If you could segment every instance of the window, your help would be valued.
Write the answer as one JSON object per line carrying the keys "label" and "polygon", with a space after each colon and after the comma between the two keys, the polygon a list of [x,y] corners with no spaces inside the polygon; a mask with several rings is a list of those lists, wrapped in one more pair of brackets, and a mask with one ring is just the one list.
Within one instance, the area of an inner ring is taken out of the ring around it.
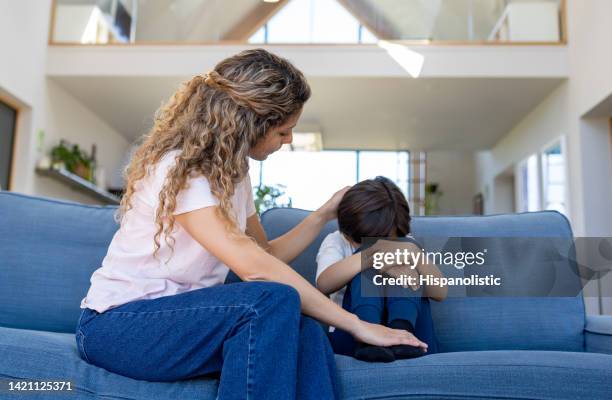
{"label": "window", "polygon": [[526,160],[522,162],[519,168],[520,193],[519,204],[519,212],[530,211],[537,211],[541,210],[540,200],[539,179],[538,157],[534,154]]}
{"label": "window", "polygon": [[551,210],[556,210],[562,213],[566,214],[566,197],[565,190],[566,186],[565,171],[565,161],[563,155],[561,142],[559,141],[543,151],[541,155],[542,171],[543,193],[543,203],[544,209]]}
{"label": "window", "polygon": [[374,178],[380,175],[384,176],[392,180],[397,184],[404,194],[408,194],[408,152],[372,151],[358,151],[358,174],[357,181]]}
{"label": "window", "polygon": [[563,148],[563,139],[557,139],[551,144],[544,147],[542,151],[537,154],[532,155],[518,165],[518,212],[526,211],[555,210],[567,215],[565,158]]}
{"label": "window", "polygon": [[[324,151],[279,151],[269,156],[265,161],[261,162],[250,160],[250,174],[251,182],[254,186],[263,185],[280,187],[291,200],[292,207],[313,210],[318,208],[338,190],[345,186],[350,186],[365,179],[373,178],[378,175],[382,175],[394,180],[407,197],[409,155],[408,151],[336,151],[326,150]],[[287,199],[279,199],[283,203],[287,203]]]}
{"label": "window", "polygon": [[254,34],[249,38],[249,43],[376,43],[378,39],[341,5],[335,0],[291,0],[277,14]]}

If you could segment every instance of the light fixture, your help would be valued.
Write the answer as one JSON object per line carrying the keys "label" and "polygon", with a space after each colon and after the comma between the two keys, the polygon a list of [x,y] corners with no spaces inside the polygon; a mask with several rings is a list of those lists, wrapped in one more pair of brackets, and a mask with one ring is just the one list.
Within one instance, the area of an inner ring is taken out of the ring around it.
{"label": "light fixture", "polygon": [[280,1],[278,0],[263,0],[264,2],[269,3],[276,3]]}

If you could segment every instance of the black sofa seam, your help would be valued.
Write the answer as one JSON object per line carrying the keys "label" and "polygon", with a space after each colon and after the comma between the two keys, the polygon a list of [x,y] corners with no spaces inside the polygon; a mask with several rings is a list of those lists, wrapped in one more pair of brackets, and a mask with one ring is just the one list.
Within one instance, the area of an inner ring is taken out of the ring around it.
{"label": "black sofa seam", "polygon": [[584,328],[584,332],[587,333],[602,336],[607,336],[612,337],[612,333],[604,333],[591,330],[585,329]]}

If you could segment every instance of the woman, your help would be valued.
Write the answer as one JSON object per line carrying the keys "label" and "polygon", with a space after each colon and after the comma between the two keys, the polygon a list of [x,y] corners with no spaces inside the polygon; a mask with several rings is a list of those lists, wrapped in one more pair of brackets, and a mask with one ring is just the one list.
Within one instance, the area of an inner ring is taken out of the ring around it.
{"label": "woman", "polygon": [[[295,228],[276,240],[268,241],[255,212],[248,172],[248,156],[260,161],[292,140],[292,131],[311,92],[301,72],[285,60],[262,50],[249,50],[219,62],[207,75],[193,77],[159,110],[153,128],[136,151],[126,171],[128,185],[119,210],[120,228],[113,238],[101,267],[93,273],[90,289],[80,305],[83,309],[75,334],[81,358],[113,372],[137,379],[156,381],[172,381],[220,372],[219,399],[240,399],[331,399],[337,396],[334,358],[326,337],[315,319],[344,329],[360,341],[383,346],[413,343],[407,332],[365,322],[330,301],[286,264],[308,246],[328,220],[334,219],[342,190]],[[245,282],[222,285],[229,268]]]}

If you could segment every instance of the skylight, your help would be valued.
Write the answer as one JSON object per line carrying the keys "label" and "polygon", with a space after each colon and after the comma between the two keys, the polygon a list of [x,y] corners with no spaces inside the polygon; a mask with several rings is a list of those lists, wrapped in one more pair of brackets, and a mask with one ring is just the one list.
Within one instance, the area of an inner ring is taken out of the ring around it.
{"label": "skylight", "polygon": [[375,43],[379,40],[336,0],[292,0],[275,15],[254,34],[249,39],[249,43]]}

